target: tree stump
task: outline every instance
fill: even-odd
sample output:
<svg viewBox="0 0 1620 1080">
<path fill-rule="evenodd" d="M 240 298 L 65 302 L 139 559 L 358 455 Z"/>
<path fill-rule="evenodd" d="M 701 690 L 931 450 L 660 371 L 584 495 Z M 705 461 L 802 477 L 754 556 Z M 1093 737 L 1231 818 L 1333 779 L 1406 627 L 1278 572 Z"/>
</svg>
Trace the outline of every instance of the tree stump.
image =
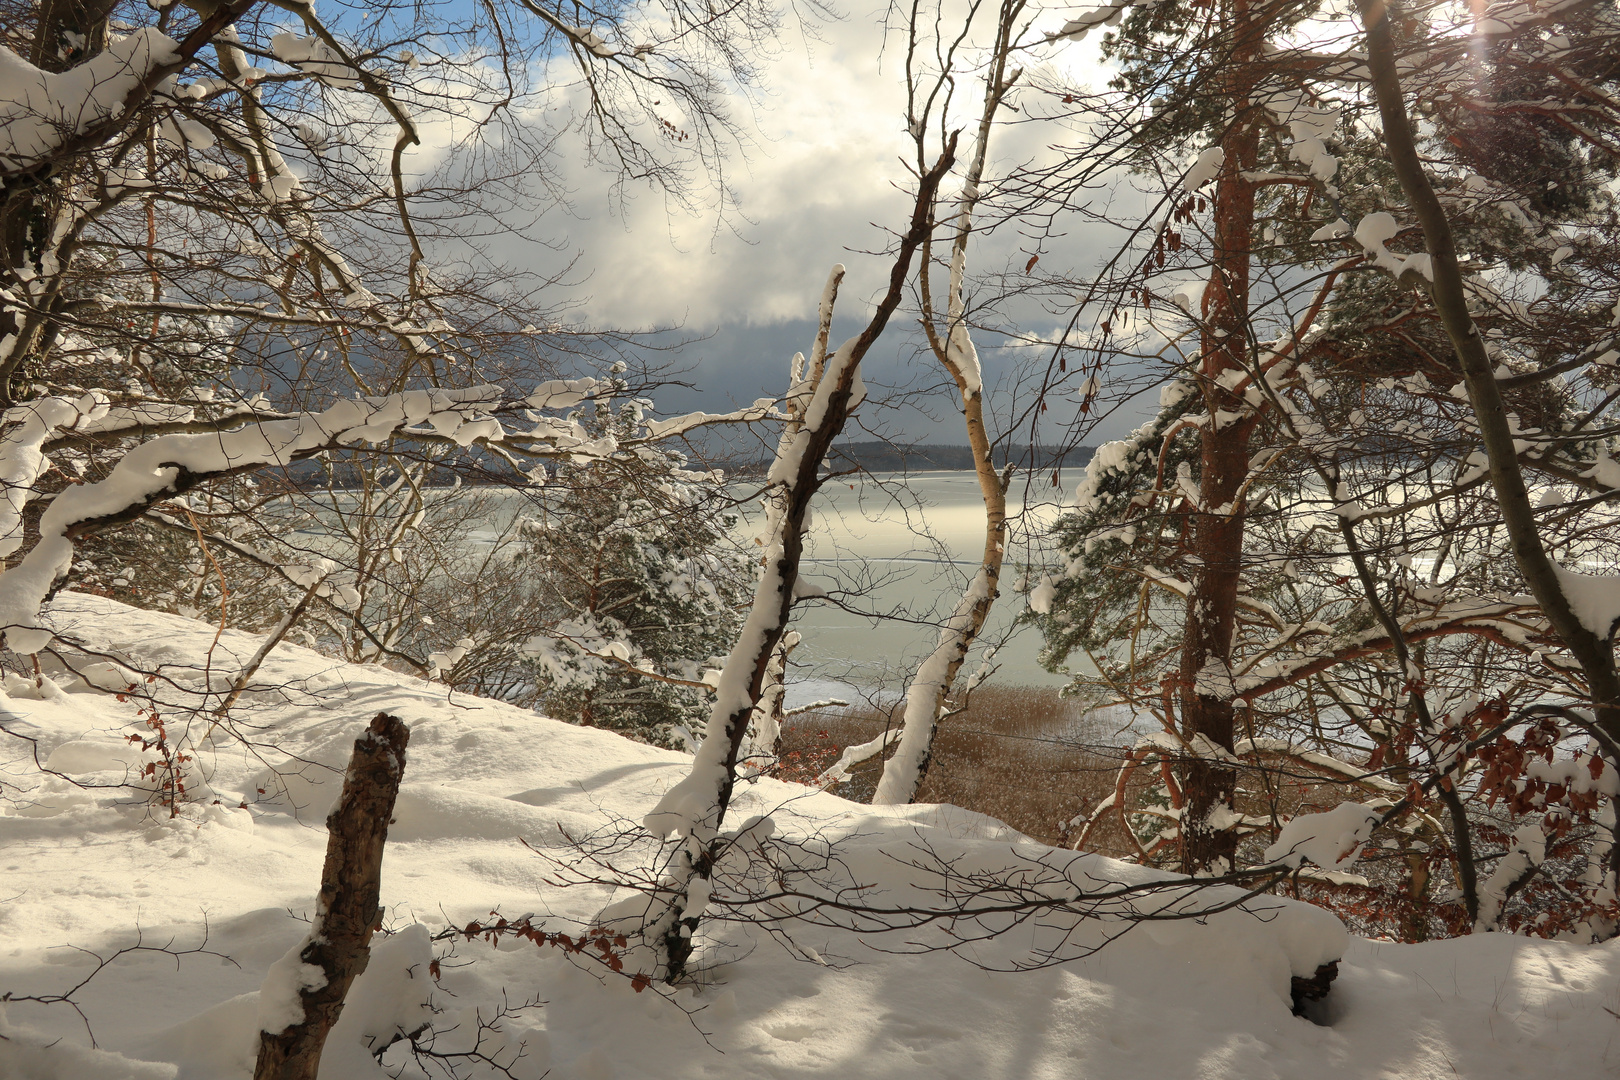
<svg viewBox="0 0 1620 1080">
<path fill-rule="evenodd" d="M 328 817 L 329 840 L 315 916 L 299 956 L 302 963 L 320 969 L 325 983 L 298 990 L 304 1018 L 279 1032 L 262 1031 L 254 1080 L 316 1080 L 323 1045 L 340 1015 L 351 983 L 368 966 L 370 937 L 380 920 L 380 874 L 385 842 L 404 768 L 409 729 L 399 718 L 380 712 L 355 744 L 340 797 Z"/>
<path fill-rule="evenodd" d="M 1305 1017 L 1320 1025 L 1325 1022 L 1313 1015 L 1312 1005 L 1326 998 L 1338 973 L 1339 961 L 1335 960 L 1319 966 L 1313 976 L 1308 978 L 1296 975 L 1291 978 L 1292 1011 L 1295 1016 Z"/>
</svg>

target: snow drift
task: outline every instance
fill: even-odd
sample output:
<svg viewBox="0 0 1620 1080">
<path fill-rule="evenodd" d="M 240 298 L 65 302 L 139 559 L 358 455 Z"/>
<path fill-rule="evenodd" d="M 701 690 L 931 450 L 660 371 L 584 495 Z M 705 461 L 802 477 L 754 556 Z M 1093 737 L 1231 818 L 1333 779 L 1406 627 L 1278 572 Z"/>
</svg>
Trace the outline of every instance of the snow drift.
<svg viewBox="0 0 1620 1080">
<path fill-rule="evenodd" d="M 152 755 L 130 741 L 144 698 L 231 680 L 259 641 L 204 624 L 66 593 L 45 614 L 57 635 L 123 659 L 127 668 L 6 680 L 0 706 L 7 755 L 3 781 L 0 993 L 47 996 L 80 981 L 100 954 L 135 942 L 207 948 L 197 955 L 129 954 L 106 968 L 77 996 L 98 1043 L 68 1006 L 13 1002 L 0 1020 L 0 1075 L 17 1080 L 80 1076 L 217 1080 L 250 1076 L 263 986 L 274 964 L 306 931 L 324 848 L 322 823 L 356 732 L 381 708 L 412 725 L 411 755 L 383 870 L 387 928 L 330 1044 L 323 1076 L 419 1075 L 396 1047 L 378 1066 L 370 1049 L 431 1021 L 446 1052 L 481 1044 L 517 1076 L 557 1078 L 805 1076 L 1031 1078 L 1501 1077 L 1533 1072 L 1591 1077 L 1620 1063 L 1620 945 L 1585 947 L 1495 934 L 1415 946 L 1350 939 L 1327 912 L 1273 897 L 1205 919 L 1136 923 L 1101 950 L 1035 971 L 1013 972 L 1059 931 L 1081 946 L 1106 930 L 1057 914 L 954 953 L 910 951 L 928 932 L 867 936 L 812 925 L 793 930 L 798 956 L 750 926 L 710 918 L 693 983 L 667 996 L 571 963 L 564 951 L 522 945 L 428 939 L 493 911 L 588 923 L 615 898 L 607 887 L 553 888 L 542 852 L 566 860 L 570 837 L 638 819 L 689 770 L 691 759 L 374 668 L 349 667 L 287 644 L 273 651 L 236 710 L 236 739 L 216 731 L 199 749 L 188 803 L 172 818 L 125 788 L 75 786 L 137 779 Z M 869 807 L 773 780 L 739 786 L 735 820 L 772 812 L 779 836 L 816 836 L 836 844 L 850 872 L 890 900 L 916 899 L 931 886 L 914 853 L 925 848 L 974 871 L 1055 858 L 1112 881 L 1148 880 L 1150 872 L 1090 856 L 1052 852 L 991 819 L 947 806 Z M 1290 1015 L 1289 978 L 1343 955 L 1323 1027 Z M 159 672 L 159 680 L 119 694 L 124 670 Z M 180 739 L 186 718 L 170 710 L 169 733 Z"/>
</svg>

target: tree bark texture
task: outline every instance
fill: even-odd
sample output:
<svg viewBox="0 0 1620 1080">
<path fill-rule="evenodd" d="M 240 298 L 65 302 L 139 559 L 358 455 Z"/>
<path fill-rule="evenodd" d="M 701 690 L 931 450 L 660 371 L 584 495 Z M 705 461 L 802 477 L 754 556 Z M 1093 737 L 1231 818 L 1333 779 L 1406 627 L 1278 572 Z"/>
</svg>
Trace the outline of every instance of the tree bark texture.
<svg viewBox="0 0 1620 1080">
<path fill-rule="evenodd" d="M 1236 833 L 1231 827 L 1237 771 L 1203 751 L 1205 741 L 1230 753 L 1234 745 L 1234 713 L 1230 663 L 1242 569 L 1245 511 L 1240 494 L 1249 470 L 1251 437 L 1258 413 L 1219 380 L 1230 371 L 1246 371 L 1251 248 L 1255 208 L 1255 187 L 1242 173 L 1256 168 L 1259 139 L 1251 97 L 1260 73 L 1260 30 L 1246 0 L 1229 0 L 1227 11 L 1233 46 L 1223 88 L 1232 116 L 1221 143 L 1225 156 L 1215 193 L 1213 266 L 1203 301 L 1198 386 L 1209 417 L 1200 429 L 1199 505 L 1193 509 L 1189 547 L 1196 559 L 1191 568 L 1180 669 L 1180 700 L 1182 733 L 1195 750 L 1186 768 L 1181 836 L 1182 871 L 1193 875 L 1230 871 L 1236 853 Z"/>
<path fill-rule="evenodd" d="M 339 800 L 327 818 L 329 840 L 314 924 L 300 956 L 303 963 L 319 967 L 325 975 L 324 986 L 299 991 L 305 1019 L 277 1034 L 262 1031 L 254 1080 L 316 1080 L 324 1042 L 340 1016 L 350 984 L 368 966 L 370 937 L 379 922 L 380 875 L 385 842 L 404 768 L 409 729 L 399 718 L 380 712 L 355 744 Z"/>
</svg>

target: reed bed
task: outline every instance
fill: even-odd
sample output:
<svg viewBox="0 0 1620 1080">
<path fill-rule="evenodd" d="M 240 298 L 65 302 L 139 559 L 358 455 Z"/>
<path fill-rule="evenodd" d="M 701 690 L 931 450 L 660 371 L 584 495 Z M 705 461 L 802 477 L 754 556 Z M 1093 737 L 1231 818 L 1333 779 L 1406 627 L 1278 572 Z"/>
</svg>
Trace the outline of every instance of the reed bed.
<svg viewBox="0 0 1620 1080">
<path fill-rule="evenodd" d="M 966 709 L 943 720 L 935 741 L 932 760 L 917 801 L 948 803 L 992 816 L 1033 838 L 1050 844 L 1067 845 L 1076 833 L 1068 823 L 1094 809 L 1113 789 L 1121 755 L 1120 744 L 1129 740 L 1108 717 L 1089 713 L 1051 688 L 990 685 L 975 690 Z M 898 703 L 892 712 L 866 705 L 805 714 L 792 720 L 783 735 L 780 776 L 808 783 L 839 758 L 845 747 L 863 742 L 899 725 Z M 882 765 L 875 758 L 854 770 L 850 780 L 832 789 L 853 801 L 870 802 Z M 1095 834 L 1088 848 L 1121 855 L 1118 824 L 1108 823 Z"/>
</svg>

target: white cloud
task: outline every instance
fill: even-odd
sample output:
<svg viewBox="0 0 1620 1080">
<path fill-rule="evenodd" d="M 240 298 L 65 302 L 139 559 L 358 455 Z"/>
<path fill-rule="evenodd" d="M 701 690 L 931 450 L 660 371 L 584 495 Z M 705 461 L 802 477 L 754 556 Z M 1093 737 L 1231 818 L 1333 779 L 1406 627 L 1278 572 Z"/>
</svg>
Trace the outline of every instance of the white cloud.
<svg viewBox="0 0 1620 1080">
<path fill-rule="evenodd" d="M 575 317 L 593 326 L 630 329 L 678 325 L 693 335 L 714 335 L 675 357 L 697 367 L 691 376 L 701 395 L 721 391 L 744 400 L 781 390 L 787 356 L 810 345 L 808 325 L 830 266 L 842 262 L 849 268 L 839 308 L 842 324 L 864 321 L 872 300 L 886 283 L 889 261 L 863 250 L 882 250 L 908 219 L 910 178 L 902 158 L 913 150 L 904 128 L 904 75 L 898 42 L 882 40 L 882 5 L 819 28 L 820 41 L 784 40 L 780 55 L 763 69 L 763 87 L 752 98 L 733 94 L 730 106 L 754 143 L 744 156 L 730 159 L 726 181 L 737 196 L 739 213 L 719 223 L 713 211 L 684 212 L 649 187 L 615 189 L 619 178 L 587 158 L 582 137 L 569 135 L 561 144 L 558 181 L 570 194 L 568 213 L 549 213 L 540 226 L 556 250 L 498 240 L 492 258 L 543 272 L 573 264 Z M 997 128 L 990 173 L 1033 160 L 1050 161 L 1061 135 L 1044 124 L 1015 124 Z M 1094 228 L 1066 223 L 1066 236 L 1051 241 L 1041 261 L 1047 266 L 1090 262 L 1110 247 Z M 975 246 L 973 268 L 982 272 L 1025 263 L 1029 238 L 1007 228 Z M 1099 75 L 1093 42 L 1056 50 L 1055 59 L 1070 80 Z M 872 362 L 898 374 L 893 356 L 908 328 L 897 324 Z M 957 109 L 976 112 L 983 93 L 970 77 L 960 81 Z M 960 155 L 967 155 L 973 130 L 965 115 Z M 1042 329 L 1054 326 L 1054 314 L 1030 311 Z"/>
<path fill-rule="evenodd" d="M 614 179 L 577 158 L 566 171 L 577 217 L 567 224 L 566 247 L 582 254 L 580 269 L 590 274 L 583 313 L 593 323 L 622 326 L 680 323 L 705 328 L 728 322 L 766 323 L 811 316 L 830 265 L 844 261 L 851 271 L 845 295 L 853 300 L 878 288 L 882 271 L 879 261 L 850 254 L 845 248 L 880 247 L 884 236 L 869 223 L 903 222 L 908 203 L 895 186 L 906 180 L 898 155 L 904 151 L 903 94 L 897 73 L 878 70 L 876 34 L 868 21 L 864 31 L 851 22 L 833 27 L 838 36 L 807 54 L 803 49 L 789 50 L 769 70 L 765 93 L 754 108 L 739 98 L 732 105 L 753 130 L 755 145 L 743 160 L 733 160 L 727 178 L 738 196 L 740 215 L 718 223 L 714 212 L 683 212 L 643 187 L 616 212 L 609 191 Z"/>
<path fill-rule="evenodd" d="M 837 261 L 848 265 L 844 311 L 856 316 L 854 301 L 871 297 L 886 281 L 885 261 L 858 252 L 884 248 L 888 231 L 903 227 L 909 214 L 905 161 L 913 149 L 904 130 L 905 90 L 900 41 L 883 39 L 881 2 L 815 28 L 819 41 L 789 34 L 775 59 L 762 66 L 763 84 L 755 95 L 731 94 L 728 107 L 753 145 L 729 159 L 725 181 L 737 195 L 740 212 L 718 222 L 714 212 L 684 212 L 648 186 L 619 188 L 612 172 L 589 160 L 582 137 L 565 138 L 560 181 L 570 192 L 570 217 L 550 217 L 558 252 L 526 251 L 523 257 L 557 268 L 578 254 L 576 273 L 587 276 L 580 315 L 594 324 L 621 327 L 680 324 L 705 330 L 732 321 L 755 325 L 811 316 L 828 270 Z M 993 157 L 1009 163 L 1040 155 L 1054 133 L 1028 125 L 998 128 Z M 970 77 L 960 80 L 955 110 L 966 129 L 959 153 L 966 155 L 982 93 Z M 1097 71 L 1093 44 L 1062 46 L 1054 57 L 1070 77 Z M 991 265 L 981 251 L 979 265 Z"/>
</svg>

